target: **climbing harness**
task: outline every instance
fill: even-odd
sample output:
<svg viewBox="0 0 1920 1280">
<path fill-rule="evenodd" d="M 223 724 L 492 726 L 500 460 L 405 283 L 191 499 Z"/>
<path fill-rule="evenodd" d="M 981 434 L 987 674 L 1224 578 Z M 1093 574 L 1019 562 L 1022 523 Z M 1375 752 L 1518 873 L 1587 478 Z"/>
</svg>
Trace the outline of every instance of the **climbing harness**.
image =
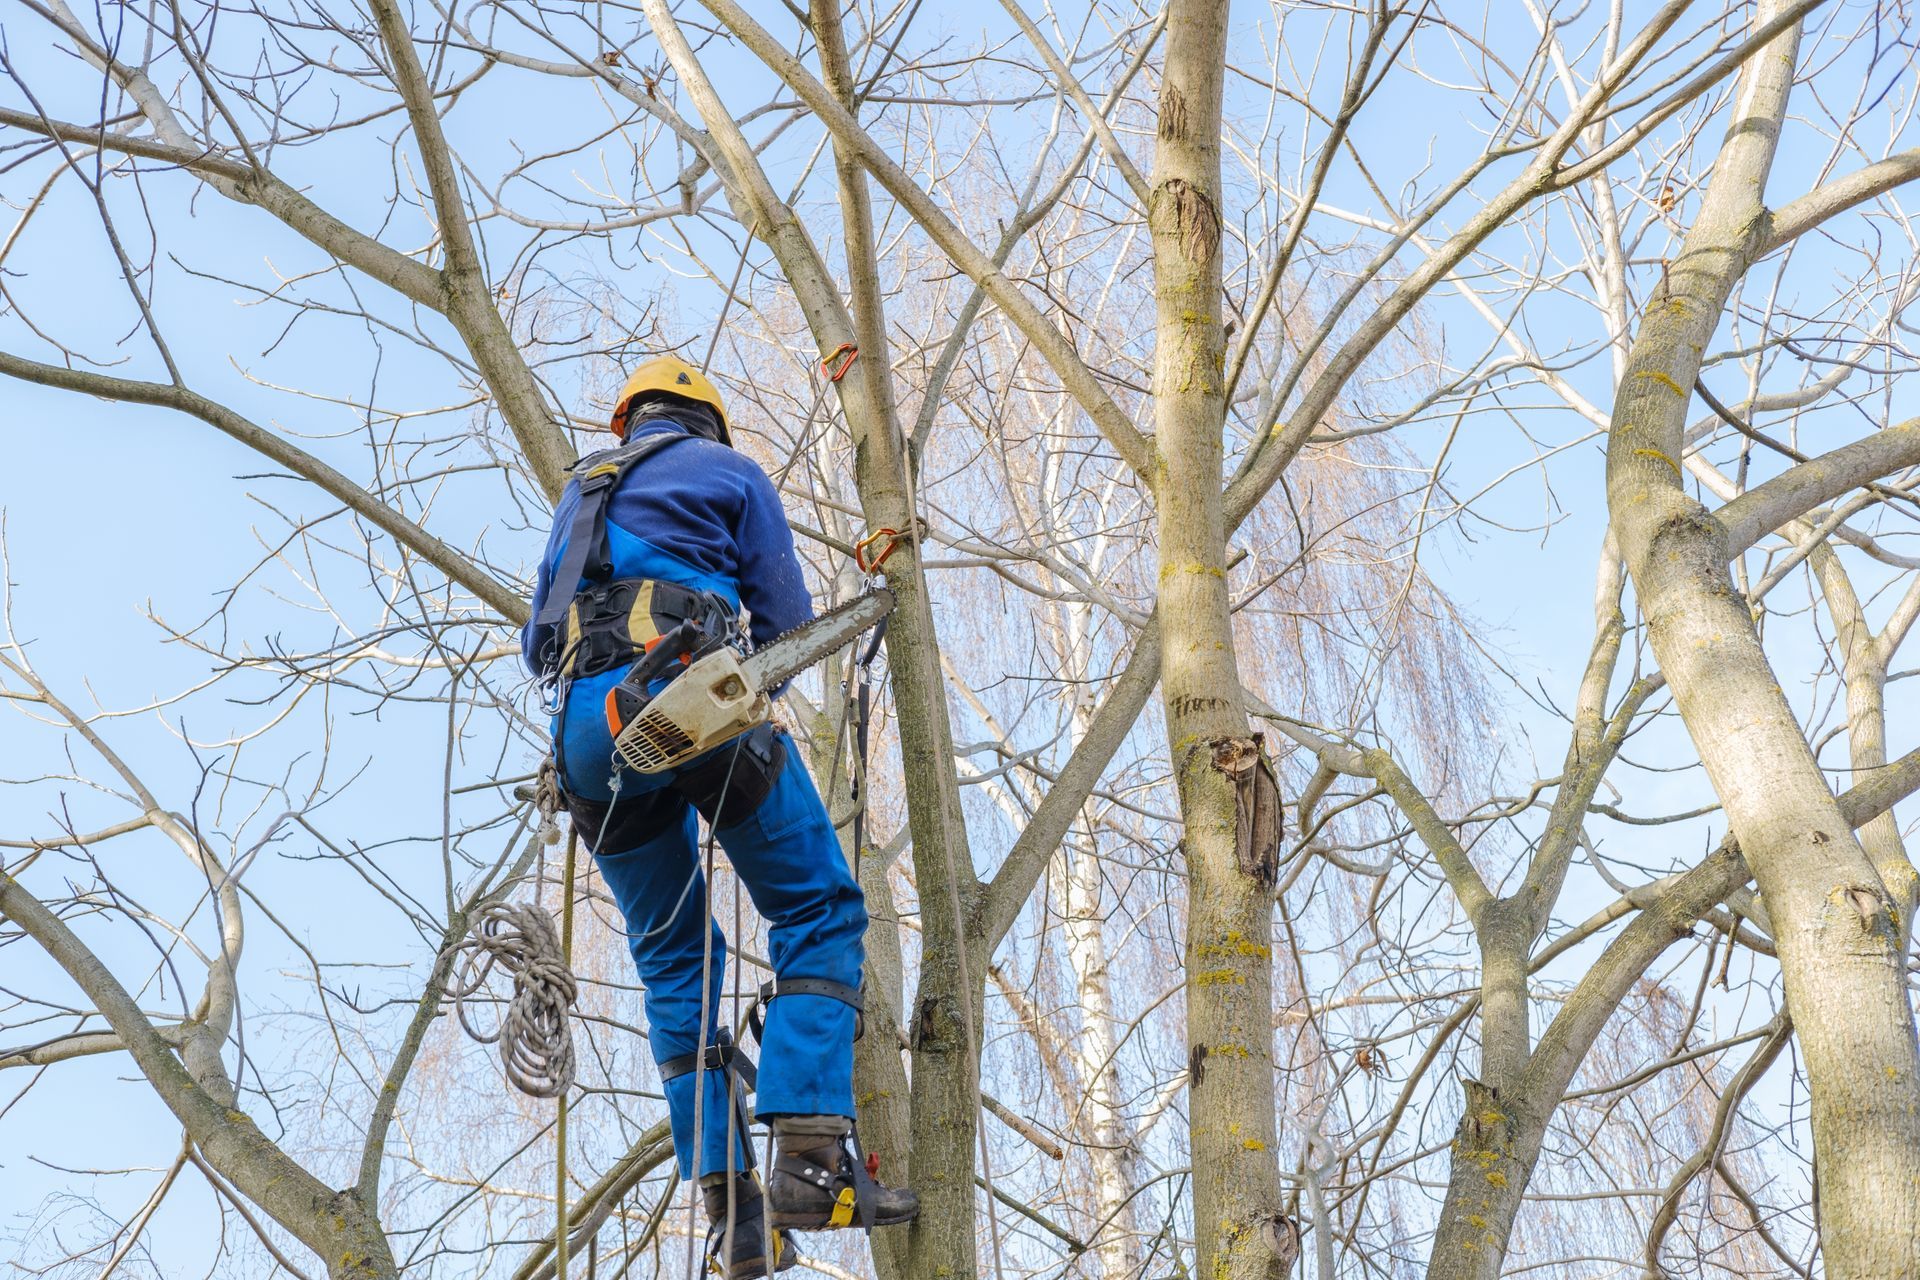
<svg viewBox="0 0 1920 1280">
<path fill-rule="evenodd" d="M 568 527 L 563 556 L 549 583 L 549 594 L 533 623 L 555 629 L 538 661 L 549 683 L 557 716 L 564 720 L 571 683 L 638 661 L 638 665 L 607 698 L 607 715 L 614 732 L 651 697 L 650 685 L 664 679 L 676 659 L 683 664 L 737 642 L 741 635 L 735 605 L 716 593 L 650 577 L 614 579 L 607 534 L 609 506 L 621 481 L 634 466 L 672 445 L 694 437 L 677 432 L 655 432 L 617 448 L 590 455 L 575 466 L 578 500 Z M 564 724 L 555 732 L 555 754 L 564 777 Z"/>
<path fill-rule="evenodd" d="M 738 635 L 737 616 L 731 602 L 713 592 L 695 590 L 659 579 L 626 578 L 593 584 L 577 594 L 568 609 L 559 636 L 567 659 L 564 674 L 570 680 L 590 677 L 634 661 L 639 655 L 659 656 L 658 676 L 672 660 L 696 656 L 701 647 L 727 642 Z"/>
<path fill-rule="evenodd" d="M 663 431 L 590 456 L 576 466 L 578 496 L 560 562 L 535 623 L 554 628 L 539 657 L 564 718 L 572 681 L 629 666 L 605 699 L 607 721 L 616 743 L 606 806 L 564 795 L 563 729 L 556 724 L 554 765 L 542 777 L 543 813 L 548 798 L 565 804 L 574 818 L 568 852 L 561 938 L 538 906 L 501 907 L 511 925 L 480 927 L 461 989 L 476 990 L 496 962 L 516 973 L 516 1003 L 525 980 L 528 1011 L 516 1020 L 512 1007 L 497 1036 L 534 1046 L 501 1051 L 515 1085 L 537 1096 L 559 1097 L 556 1262 L 564 1278 L 567 1252 L 566 1093 L 573 1081 L 572 1041 L 566 1018 L 575 992 L 567 961 L 571 938 L 574 840 L 597 827 L 592 849 L 644 815 L 616 815 L 623 771 L 674 772 L 667 785 L 707 819 L 705 910 L 712 915 L 714 831 L 757 812 L 787 763 L 784 742 L 768 718 L 767 696 L 801 667 L 785 664 L 801 652 L 816 662 L 873 627 L 858 668 L 857 767 L 853 777 L 855 872 L 863 846 L 870 675 L 893 600 L 883 587 L 797 630 L 819 629 L 775 654 L 793 632 L 746 657 L 738 612 L 726 598 L 659 579 L 614 579 L 606 527 L 611 500 L 629 469 L 687 436 Z M 748 1177 L 755 1166 L 751 1097 L 758 1083 L 754 1062 L 723 1028 L 710 1036 L 709 986 L 703 975 L 700 1032 L 694 1051 L 660 1063 L 662 1083 L 718 1070 L 724 1076 L 728 1114 L 726 1213 L 710 1215 L 706 1265 L 723 1280 L 732 1280 L 736 1256 L 747 1276 L 756 1262 L 740 1231 L 764 1232 L 763 1264 L 770 1273 L 792 1266 L 800 1254 L 786 1231 L 793 1225 L 871 1228 L 903 1219 L 891 1199 L 882 1218 L 876 1156 L 866 1156 L 851 1124 L 830 1167 L 769 1147 L 770 1168 L 805 1181 L 833 1198 L 824 1223 L 807 1210 L 804 1223 L 783 1223 L 765 1198 L 739 1213 L 734 1162 L 743 1147 Z M 634 758 L 632 734 L 669 693 L 714 696 L 713 688 L 761 703 L 725 732 L 660 743 L 655 759 Z M 745 1021 L 758 1042 L 772 999 L 801 994 L 838 1000 L 853 1008 L 856 1038 L 865 1030 L 860 988 L 822 979 L 786 977 L 762 985 Z M 885 528 L 863 540 L 855 559 L 870 573 L 877 571 L 904 536 Z M 840 381 L 859 353 L 845 343 L 822 364 L 830 382 Z M 734 664 L 737 688 L 689 678 L 715 661 Z M 704 1143 L 706 1088 L 693 1088 L 695 1144 Z M 496 935 L 534 957 L 515 966 L 513 945 L 482 946 Z M 712 968 L 710 929 L 702 975 Z"/>
</svg>

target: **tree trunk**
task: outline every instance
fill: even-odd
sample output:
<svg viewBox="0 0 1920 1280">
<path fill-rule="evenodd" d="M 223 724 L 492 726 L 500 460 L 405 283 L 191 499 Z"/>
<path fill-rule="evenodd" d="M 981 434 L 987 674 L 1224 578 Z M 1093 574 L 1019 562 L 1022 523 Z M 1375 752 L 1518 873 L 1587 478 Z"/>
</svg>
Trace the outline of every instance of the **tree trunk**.
<svg viewBox="0 0 1920 1280">
<path fill-rule="evenodd" d="M 922 928 L 920 979 L 908 1026 L 912 1051 L 910 1149 L 885 1153 L 896 1169 L 903 1165 L 921 1199 L 921 1214 L 906 1236 L 906 1271 L 923 1280 L 958 1280 L 977 1271 L 974 1174 L 979 1112 L 978 1029 L 983 1018 L 986 956 L 971 954 L 978 892 L 953 761 L 951 723 L 931 604 L 921 563 L 908 455 L 893 396 L 890 356 L 866 175 L 852 151 L 836 141 L 835 153 L 851 286 L 852 339 L 861 353 L 837 386 L 854 435 L 856 480 L 869 530 L 892 528 L 902 535 L 884 569 L 896 601 L 885 642 L 895 701 Z M 857 107 L 838 0 L 813 0 L 812 19 L 825 83 L 847 111 Z M 828 356 L 830 335 L 816 334 Z"/>
<path fill-rule="evenodd" d="M 1085 1093 L 1083 1114 L 1094 1183 L 1089 1211 L 1102 1236 L 1095 1245 L 1106 1280 L 1131 1280 L 1142 1266 L 1133 1194 L 1139 1183 L 1137 1150 L 1117 1094 L 1117 1026 L 1104 921 L 1102 871 L 1092 830 L 1079 839 L 1064 842 L 1061 852 L 1065 932 L 1081 1017 L 1081 1033 L 1073 1042 L 1077 1072 Z M 1072 608 L 1064 656 L 1082 694 L 1074 701 L 1071 742 L 1076 750 L 1090 730 L 1095 707 L 1087 679 L 1091 610 L 1080 604 Z"/>
<path fill-rule="evenodd" d="M 1774 930 L 1788 1001 L 1809 1074 L 1823 1246 L 1829 1276 L 1891 1279 L 1920 1276 L 1920 1064 L 1907 989 L 1899 909 L 1838 808 L 1762 649 L 1748 604 L 1735 589 L 1726 567 L 1727 530 L 1682 489 L 1680 466 L 1685 414 L 1702 355 L 1734 286 L 1766 238 L 1767 215 L 1761 203 L 1794 74 L 1799 33 L 1789 29 L 1752 59 L 1743 72 L 1733 121 L 1695 225 L 1644 315 L 1616 403 L 1608 455 L 1608 502 L 1662 669 L 1668 675 L 1676 702 L 1760 887 Z M 1767 2 L 1754 19 L 1764 23 L 1778 8 Z"/>
<path fill-rule="evenodd" d="M 868 1149 L 893 1154 L 903 1167 L 909 1146 L 908 1080 L 902 1053 L 901 1011 L 905 984 L 899 920 L 886 864 L 854 848 L 852 822 L 845 819 L 856 801 L 852 793 L 854 729 L 847 721 L 845 701 L 834 696 L 844 665 L 831 660 L 827 665 L 825 701 L 815 721 L 812 763 L 816 784 L 838 822 L 842 851 L 856 871 L 870 918 L 863 975 L 864 1033 L 855 1044 L 854 1080 L 861 1140 Z M 903 1274 L 905 1243 L 896 1231 L 871 1236 L 875 1269 L 881 1280 L 893 1280 Z M 842 574 L 843 585 L 854 585 L 851 574 Z M 856 802 L 867 804 L 870 797 L 863 791 Z"/>
<path fill-rule="evenodd" d="M 1850 765 L 1855 779 L 1867 777 L 1886 766 L 1886 686 L 1889 660 L 1903 635 L 1901 631 L 1908 601 L 1904 599 L 1886 633 L 1875 635 L 1868 626 L 1863 609 L 1837 554 L 1824 542 L 1810 552 L 1809 563 L 1818 575 L 1844 656 L 1844 677 L 1847 696 Z M 1896 922 L 1903 933 L 1910 929 L 1917 889 L 1915 870 L 1907 853 L 1897 820 L 1890 812 L 1877 817 L 1860 829 L 1860 839 L 1894 905 Z"/>
<path fill-rule="evenodd" d="M 1064 858 L 1065 929 L 1081 1019 L 1081 1033 L 1071 1041 L 1077 1071 L 1085 1096 L 1080 1113 L 1094 1179 L 1087 1213 L 1102 1235 L 1096 1246 L 1102 1274 L 1110 1280 L 1126 1280 L 1138 1272 L 1141 1261 L 1132 1195 L 1138 1184 L 1135 1147 L 1116 1095 L 1116 1024 L 1103 922 L 1101 870 L 1089 837 Z"/>
<path fill-rule="evenodd" d="M 1183 847 L 1189 876 L 1186 959 L 1196 1274 L 1215 1280 L 1273 1280 L 1281 1263 L 1264 1232 L 1279 1207 L 1272 1053 L 1271 926 L 1274 867 L 1269 853 L 1240 843 L 1235 784 L 1218 762 L 1223 754 L 1252 748 L 1235 656 L 1225 563 L 1226 529 L 1222 498 L 1225 345 L 1221 315 L 1220 135 L 1228 3 L 1214 0 L 1184 6 L 1168 31 L 1149 222 L 1152 239 L 1157 309 L 1153 386 L 1158 453 L 1154 469 L 1160 551 L 1158 611 L 1162 624 L 1162 686 L 1168 735 L 1184 827 Z"/>
<path fill-rule="evenodd" d="M 353 1191 L 329 1188 L 278 1147 L 246 1113 L 218 1101 L 196 1082 L 171 1046 L 165 1043 L 122 985 L 54 912 L 50 911 L 13 878 L 0 871 L 0 918 L 12 921 L 41 946 L 92 1001 L 161 1100 L 174 1115 L 204 1161 L 323 1261 L 332 1280 L 396 1280 L 399 1274 L 376 1212 Z"/>
</svg>

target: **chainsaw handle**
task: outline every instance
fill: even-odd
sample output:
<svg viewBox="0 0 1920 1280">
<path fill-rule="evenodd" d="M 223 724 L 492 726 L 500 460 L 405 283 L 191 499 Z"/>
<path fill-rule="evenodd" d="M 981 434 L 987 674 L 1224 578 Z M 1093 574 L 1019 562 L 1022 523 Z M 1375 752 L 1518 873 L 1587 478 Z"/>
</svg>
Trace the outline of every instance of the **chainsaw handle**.
<svg viewBox="0 0 1920 1280">
<path fill-rule="evenodd" d="M 649 686 L 668 667 L 699 645 L 704 629 L 692 619 L 680 623 L 653 643 L 608 693 L 606 701 L 606 713 L 609 727 L 615 736 L 643 710 L 652 697 Z"/>
</svg>

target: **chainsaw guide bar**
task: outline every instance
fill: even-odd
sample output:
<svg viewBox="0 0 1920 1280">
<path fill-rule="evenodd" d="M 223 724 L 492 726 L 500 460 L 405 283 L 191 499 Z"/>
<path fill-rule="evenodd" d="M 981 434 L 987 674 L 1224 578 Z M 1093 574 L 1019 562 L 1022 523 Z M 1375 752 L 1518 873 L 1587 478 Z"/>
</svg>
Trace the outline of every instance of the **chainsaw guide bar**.
<svg viewBox="0 0 1920 1280">
<path fill-rule="evenodd" d="M 622 763 L 640 773 L 653 774 L 671 769 L 765 723 L 771 716 L 770 690 L 841 649 L 887 617 L 895 604 L 891 591 L 882 585 L 785 633 L 745 657 L 726 646 L 697 659 L 620 728 L 613 742 Z"/>
</svg>

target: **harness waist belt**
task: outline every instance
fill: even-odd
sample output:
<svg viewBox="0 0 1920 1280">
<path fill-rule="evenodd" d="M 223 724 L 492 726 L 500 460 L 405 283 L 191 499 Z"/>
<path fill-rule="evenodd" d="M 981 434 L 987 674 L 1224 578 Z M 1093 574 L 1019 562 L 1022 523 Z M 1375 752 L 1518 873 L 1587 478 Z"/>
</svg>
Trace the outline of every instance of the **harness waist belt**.
<svg viewBox="0 0 1920 1280">
<path fill-rule="evenodd" d="M 659 579 L 625 578 L 591 586 L 576 595 L 567 611 L 561 641 L 565 677 L 579 680 L 629 663 L 648 652 L 680 623 L 693 622 L 702 633 L 726 636 L 738 625 L 733 605 L 718 594 Z"/>
</svg>

